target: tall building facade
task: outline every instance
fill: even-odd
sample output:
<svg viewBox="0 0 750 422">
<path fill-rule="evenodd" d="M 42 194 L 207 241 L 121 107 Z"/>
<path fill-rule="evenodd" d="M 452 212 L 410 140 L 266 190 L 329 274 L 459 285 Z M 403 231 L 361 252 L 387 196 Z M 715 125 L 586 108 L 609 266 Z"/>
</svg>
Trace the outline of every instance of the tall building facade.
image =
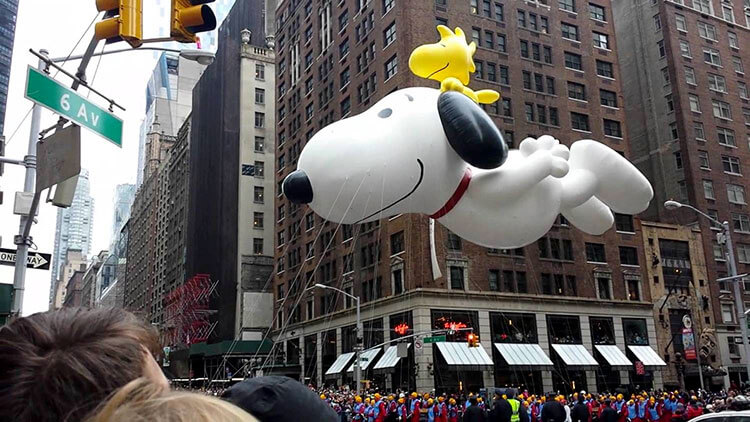
<svg viewBox="0 0 750 422">
<path fill-rule="evenodd" d="M 275 0 L 260 2 L 237 2 L 219 31 L 220 43 L 215 63 L 206 70 L 193 92 L 194 109 L 190 138 L 190 166 L 186 268 L 187 278 L 206 273 L 217 284 L 210 306 L 218 313 L 210 319 L 215 326 L 208 341 L 238 340 L 259 343 L 265 337 L 272 315 L 272 296 L 269 285 L 273 266 L 273 227 L 275 179 L 271 173 L 275 159 L 275 58 L 271 43 L 267 43 L 266 34 L 273 34 L 273 20 L 264 21 L 265 10 L 275 10 Z"/>
<path fill-rule="evenodd" d="M 425 391 L 478 390 L 483 387 L 522 386 L 534 391 L 611 391 L 622 385 L 661 388 L 664 362 L 660 359 L 650 294 L 644 280 L 643 243 L 639 220 L 616 214 L 616 227 L 600 237 L 582 234 L 560 218 L 546 237 L 527 247 L 513 250 L 488 249 L 468 243 L 438 224 L 435 229 L 437 260 L 442 276 L 431 273 L 429 218 L 417 215 L 402 215 L 374 223 L 350 226 L 327 222 L 303 206 L 295 206 L 280 195 L 276 197 L 276 245 L 274 370 L 315 384 L 352 382 L 352 359 L 356 343 L 354 302 L 329 290 L 310 289 L 316 282 L 335 287 L 362 299 L 364 378 L 383 387 Z M 392 0 L 363 1 L 285 0 L 277 7 L 277 184 L 294 169 L 301 150 L 314 133 L 333 121 L 364 111 L 393 90 L 411 86 L 438 86 L 409 73 L 408 58 L 414 47 L 437 40 L 436 24 L 462 28 L 477 47 L 472 89 L 492 88 L 503 95 L 499 102 L 484 107 L 514 149 L 527 136 L 553 135 L 566 145 L 585 137 L 597 140 L 627 156 L 629 152 L 611 1 L 558 0 L 517 2 L 481 0 L 403 2 Z M 409 342 L 407 357 L 397 357 L 394 341 L 407 334 L 468 327 L 481 337 L 481 347 L 468 349 L 465 330 L 449 332 L 444 343 Z"/>
<path fill-rule="evenodd" d="M 114 200 L 114 209 L 111 239 L 113 244 L 116 243 L 118 237 L 124 225 L 127 221 L 130 215 L 130 211 L 135 195 L 136 189 L 134 184 L 120 184 L 116 186 Z"/>
<path fill-rule="evenodd" d="M 705 319 L 715 324 L 720 355 L 717 362 L 725 368 L 724 386 L 747 379 L 744 363 L 748 357 L 744 353 L 731 283 L 720 283 L 715 280 L 727 276 L 726 245 L 717 238 L 718 228 L 691 211 L 668 211 L 662 206 L 665 200 L 672 199 L 690 204 L 720 221 L 730 221 L 740 275 L 750 270 L 750 216 L 745 193 L 750 185 L 745 177 L 750 159 L 750 96 L 746 74 L 750 65 L 750 1 L 744 0 L 631 0 L 613 2 L 618 40 L 621 46 L 619 54 L 624 84 L 630 88 L 625 93 L 624 104 L 627 112 L 632 158 L 652 182 L 656 196 L 647 215 L 655 220 L 694 225 L 700 230 L 706 265 L 706 281 L 711 288 L 712 315 Z M 749 283 L 743 286 L 743 301 L 750 302 Z M 669 348 L 664 354 L 674 357 L 676 350 Z"/>
<path fill-rule="evenodd" d="M 136 187 L 139 187 L 144 179 L 144 169 L 148 164 L 146 159 L 148 138 L 150 133 L 157 133 L 169 136 L 175 136 L 192 109 L 192 91 L 205 68 L 205 66 L 170 53 L 163 53 L 159 58 L 147 85 L 146 94 L 146 114 L 141 126 L 139 142 L 137 177 Z"/>
<path fill-rule="evenodd" d="M 89 170 L 82 169 L 79 175 L 73 201 L 70 207 L 58 210 L 55 234 L 54 248 L 52 253 L 50 303 L 56 295 L 55 291 L 60 283 L 60 288 L 64 288 L 66 281 L 60 282 L 61 265 L 65 261 L 66 253 L 69 249 L 79 250 L 84 257 L 89 257 L 92 239 L 94 199 L 90 194 Z"/>
<path fill-rule="evenodd" d="M 8 93 L 8 89 L 11 67 L 11 63 L 15 34 L 16 19 L 18 12 L 18 0 L 0 0 L 0 136 L 4 135 L 4 123 Z"/>
</svg>

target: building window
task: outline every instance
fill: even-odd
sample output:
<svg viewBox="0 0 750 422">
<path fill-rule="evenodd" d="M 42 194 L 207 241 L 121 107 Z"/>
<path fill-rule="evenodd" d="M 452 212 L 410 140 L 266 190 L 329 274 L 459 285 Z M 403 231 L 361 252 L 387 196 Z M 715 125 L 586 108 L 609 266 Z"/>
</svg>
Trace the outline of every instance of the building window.
<svg viewBox="0 0 750 422">
<path fill-rule="evenodd" d="M 394 255 L 404 251 L 404 231 L 399 232 L 395 233 L 390 236 L 390 241 L 391 255 Z"/>
<path fill-rule="evenodd" d="M 598 298 L 604 300 L 612 300 L 611 281 L 611 277 L 607 276 L 596 276 L 597 296 Z"/>
<path fill-rule="evenodd" d="M 254 169 L 255 169 L 254 173 L 255 177 L 260 178 L 264 178 L 264 162 L 260 161 L 255 161 L 254 164 Z"/>
<path fill-rule="evenodd" d="M 676 26 L 676 27 L 678 31 L 687 32 L 687 27 L 686 20 L 684 16 L 679 14 L 675 14 Z"/>
<path fill-rule="evenodd" d="M 500 22 L 504 22 L 504 6 L 503 4 L 499 2 L 495 2 L 494 7 L 495 5 L 495 19 Z"/>
<path fill-rule="evenodd" d="M 639 265 L 638 261 L 638 257 L 637 248 L 631 247 L 620 246 L 619 249 L 620 261 L 621 265 L 631 265 L 635 266 Z"/>
<path fill-rule="evenodd" d="M 264 188 L 260 186 L 255 186 L 254 189 L 254 202 L 256 203 L 263 204 L 264 202 Z"/>
<path fill-rule="evenodd" d="M 583 114 L 574 112 L 570 112 L 572 129 L 582 131 L 589 132 L 590 130 L 588 115 Z"/>
<path fill-rule="evenodd" d="M 349 96 L 348 96 L 340 103 L 341 115 L 344 116 L 348 115 L 351 109 L 351 101 Z"/>
<path fill-rule="evenodd" d="M 732 147 L 736 146 L 735 138 L 735 134 L 733 130 L 728 129 L 724 128 L 717 128 L 718 140 L 720 145 L 728 146 L 732 146 Z"/>
<path fill-rule="evenodd" d="M 548 315 L 547 318 L 548 334 L 550 343 L 555 344 L 582 344 L 580 321 L 578 316 Z"/>
<path fill-rule="evenodd" d="M 704 196 L 706 199 L 715 200 L 715 197 L 713 183 L 711 180 L 703 179 L 702 181 L 704 193 Z"/>
<path fill-rule="evenodd" d="M 739 96 L 741 99 L 750 99 L 750 95 L 749 93 L 747 84 L 743 82 L 737 81 L 738 86 L 738 90 Z M 750 125 L 750 120 L 746 120 L 745 124 Z"/>
<path fill-rule="evenodd" d="M 500 78 L 499 79 L 499 83 L 505 85 L 509 85 L 509 72 L 508 67 L 500 65 L 498 66 Z"/>
<path fill-rule="evenodd" d="M 732 219 L 734 230 L 739 232 L 750 233 L 750 217 L 746 214 L 732 213 Z"/>
<path fill-rule="evenodd" d="M 559 0 L 558 2 L 560 10 L 564 10 L 566 11 L 575 13 L 576 11 L 576 7 L 575 0 Z"/>
<path fill-rule="evenodd" d="M 623 318 L 622 322 L 625 341 L 626 345 L 649 345 L 647 326 L 645 319 L 635 319 Z"/>
<path fill-rule="evenodd" d="M 710 167 L 708 153 L 707 151 L 700 151 L 699 149 L 698 153 L 699 159 L 699 165 L 701 169 L 705 169 L 710 170 Z"/>
<path fill-rule="evenodd" d="M 737 244 L 737 253 L 738 261 L 741 263 L 750 263 L 750 245 L 746 244 Z M 749 290 L 746 287 L 745 291 Z"/>
<path fill-rule="evenodd" d="M 727 36 L 728 34 L 729 45 L 730 47 L 735 49 L 739 49 L 739 43 L 737 34 L 733 32 L 729 31 L 728 30 Z"/>
<path fill-rule="evenodd" d="M 719 51 L 715 49 L 705 47 L 703 48 L 704 62 L 709 64 L 717 66 L 721 66 L 721 60 Z"/>
<path fill-rule="evenodd" d="M 255 78 L 258 80 L 264 81 L 265 79 L 265 68 L 264 64 L 259 64 L 259 63 L 255 65 Z"/>
<path fill-rule="evenodd" d="M 253 227 L 255 228 L 262 229 L 264 226 L 264 214 L 261 212 L 254 212 Z"/>
<path fill-rule="evenodd" d="M 641 301 L 640 286 L 640 280 L 636 278 L 627 278 L 626 281 L 628 293 L 628 300 L 635 301 Z"/>
<path fill-rule="evenodd" d="M 601 6 L 591 3 L 589 3 L 589 10 L 591 19 L 606 22 L 605 8 Z"/>
<path fill-rule="evenodd" d="M 264 242 L 262 238 L 254 238 L 253 241 L 253 253 L 256 254 L 263 254 L 263 246 Z"/>
<path fill-rule="evenodd" d="M 691 67 L 686 66 L 684 67 L 685 77 L 686 83 L 692 85 L 697 85 L 696 80 L 694 69 Z"/>
<path fill-rule="evenodd" d="M 277 233 L 277 245 L 280 246 L 285 244 L 285 232 L 286 231 L 282 230 Z M 282 265 L 281 263 L 280 266 Z"/>
<path fill-rule="evenodd" d="M 613 64 L 608 62 L 596 60 L 597 75 L 602 76 L 608 78 L 614 78 Z"/>
<path fill-rule="evenodd" d="M 732 59 L 735 72 L 739 74 L 744 74 L 744 67 L 742 61 L 740 57 L 733 56 Z"/>
<path fill-rule="evenodd" d="M 722 164 L 724 172 L 732 174 L 741 175 L 741 168 L 739 158 L 730 156 L 722 156 Z"/>
<path fill-rule="evenodd" d="M 604 106 L 616 108 L 617 106 L 617 98 L 616 93 L 608 90 L 600 89 L 600 103 Z"/>
<path fill-rule="evenodd" d="M 265 141 L 264 137 L 260 137 L 256 136 L 255 138 L 255 142 L 254 151 L 260 153 L 264 152 L 265 142 Z"/>
<path fill-rule="evenodd" d="M 730 184 L 726 184 L 728 199 L 730 203 L 743 205 L 746 204 L 744 187 L 740 185 Z"/>
<path fill-rule="evenodd" d="M 518 27 L 522 28 L 526 28 L 527 25 L 526 20 L 526 12 L 522 10 L 518 10 L 517 13 L 517 17 Z"/>
<path fill-rule="evenodd" d="M 721 303 L 722 323 L 735 323 L 735 315 L 734 308 L 733 304 L 729 303 Z"/>
<path fill-rule="evenodd" d="M 565 62 L 565 66 L 568 68 L 581 71 L 583 70 L 581 55 L 568 52 L 564 52 Z"/>
<path fill-rule="evenodd" d="M 576 41 L 580 41 L 579 31 L 577 26 L 567 23 L 561 22 L 562 37 L 567 39 Z"/>
<path fill-rule="evenodd" d="M 718 41 L 717 33 L 715 25 L 709 24 L 698 20 L 697 24 L 700 36 L 705 39 L 712 41 Z"/>
<path fill-rule="evenodd" d="M 588 262 L 603 263 L 607 263 L 606 259 L 605 248 L 603 244 L 595 243 L 587 243 L 585 244 L 586 256 Z"/>
<path fill-rule="evenodd" d="M 587 97 L 586 96 L 585 86 L 582 84 L 571 82 L 567 82 L 568 90 L 568 97 L 571 99 L 586 101 Z"/>
<path fill-rule="evenodd" d="M 593 32 L 593 45 L 598 48 L 609 50 L 610 48 L 609 43 L 609 39 L 607 34 Z"/>
<path fill-rule="evenodd" d="M 509 98 L 504 97 L 501 99 L 502 103 L 502 115 L 505 117 L 511 117 L 513 116 L 512 112 L 512 108 L 511 99 Z"/>
<path fill-rule="evenodd" d="M 621 232 L 634 233 L 635 231 L 633 219 L 631 215 L 615 213 L 615 219 L 616 231 Z"/>
<path fill-rule="evenodd" d="M 385 29 L 383 33 L 384 39 L 384 48 L 390 45 L 390 44 L 396 40 L 396 31 L 395 22 L 393 22 Z"/>
<path fill-rule="evenodd" d="M 460 266 L 449 266 L 450 276 L 450 283 L 451 289 L 458 290 L 464 290 L 464 268 Z"/>
<path fill-rule="evenodd" d="M 700 106 L 700 101 L 698 96 L 691 94 L 689 94 L 689 98 L 690 110 L 693 112 L 697 113 L 701 113 Z"/>
<path fill-rule="evenodd" d="M 265 114 L 261 112 L 255 112 L 255 127 L 258 128 L 264 128 L 265 126 Z"/>
<path fill-rule="evenodd" d="M 717 92 L 726 93 L 726 79 L 722 76 L 709 73 L 708 75 L 709 89 Z"/>
<path fill-rule="evenodd" d="M 694 135 L 697 141 L 698 140 L 705 141 L 705 133 L 703 124 L 700 122 L 694 122 L 693 128 L 694 130 Z"/>
<path fill-rule="evenodd" d="M 711 103 L 713 106 L 714 113 L 714 117 L 719 117 L 717 118 L 723 119 L 732 120 L 732 110 L 729 106 L 729 103 L 725 103 L 724 101 L 712 100 Z"/>
<path fill-rule="evenodd" d="M 606 136 L 614 137 L 618 138 L 622 138 L 621 123 L 617 121 L 607 119 L 603 119 L 604 128 L 604 132 Z"/>
<path fill-rule="evenodd" d="M 682 56 L 688 58 L 692 58 L 690 47 L 689 43 L 687 41 L 683 40 L 679 40 L 679 44 L 680 50 Z"/>
<path fill-rule="evenodd" d="M 733 10 L 731 6 L 724 4 L 722 4 L 722 15 L 725 20 L 734 23 L 734 19 Z"/>
<path fill-rule="evenodd" d="M 392 274 L 393 292 L 394 295 L 398 295 L 404 292 L 403 268 L 399 267 L 392 270 Z"/>
<path fill-rule="evenodd" d="M 660 15 L 656 14 L 658 15 L 653 16 L 653 20 L 655 29 L 656 31 L 660 31 L 662 27 L 661 23 L 661 19 Z"/>
<path fill-rule="evenodd" d="M 398 60 L 396 55 L 393 55 L 385 64 L 385 80 L 389 79 L 396 74 L 398 70 L 397 68 L 397 64 Z"/>
</svg>

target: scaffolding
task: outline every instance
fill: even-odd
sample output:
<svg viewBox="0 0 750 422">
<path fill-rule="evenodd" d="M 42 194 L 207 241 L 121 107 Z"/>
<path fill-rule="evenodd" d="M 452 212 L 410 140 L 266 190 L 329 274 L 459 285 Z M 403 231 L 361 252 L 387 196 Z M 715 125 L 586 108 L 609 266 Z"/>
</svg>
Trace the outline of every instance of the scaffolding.
<svg viewBox="0 0 750 422">
<path fill-rule="evenodd" d="M 167 295 L 165 299 L 166 314 L 165 323 L 165 344 L 175 347 L 183 347 L 188 348 L 193 344 L 207 341 L 218 322 L 210 322 L 211 317 L 217 311 L 210 309 L 210 298 L 216 291 L 218 281 L 214 282 L 208 274 L 196 274 L 175 290 Z"/>
</svg>

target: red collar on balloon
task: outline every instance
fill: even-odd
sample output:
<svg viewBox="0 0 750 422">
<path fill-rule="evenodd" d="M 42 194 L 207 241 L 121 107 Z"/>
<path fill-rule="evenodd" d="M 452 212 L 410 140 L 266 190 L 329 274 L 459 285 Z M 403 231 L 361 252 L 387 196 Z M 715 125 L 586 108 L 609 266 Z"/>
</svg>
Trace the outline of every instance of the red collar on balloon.
<svg viewBox="0 0 750 422">
<path fill-rule="evenodd" d="M 429 216 L 431 219 L 438 219 L 449 213 L 458 203 L 462 198 L 468 188 L 472 178 L 472 173 L 471 168 L 467 167 L 459 184 L 453 194 L 443 206 L 435 213 Z"/>
</svg>

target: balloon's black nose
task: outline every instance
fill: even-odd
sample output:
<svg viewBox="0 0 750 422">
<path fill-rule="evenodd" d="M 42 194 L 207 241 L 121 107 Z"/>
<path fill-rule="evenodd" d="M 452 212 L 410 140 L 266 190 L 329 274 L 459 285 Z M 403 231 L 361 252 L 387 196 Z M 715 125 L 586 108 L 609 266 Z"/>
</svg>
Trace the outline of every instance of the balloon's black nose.
<svg viewBox="0 0 750 422">
<path fill-rule="evenodd" d="M 303 170 L 296 170 L 288 175 L 285 179 L 282 187 L 284 195 L 293 203 L 302 204 L 307 204 L 313 201 L 313 190 L 309 178 Z"/>
</svg>

